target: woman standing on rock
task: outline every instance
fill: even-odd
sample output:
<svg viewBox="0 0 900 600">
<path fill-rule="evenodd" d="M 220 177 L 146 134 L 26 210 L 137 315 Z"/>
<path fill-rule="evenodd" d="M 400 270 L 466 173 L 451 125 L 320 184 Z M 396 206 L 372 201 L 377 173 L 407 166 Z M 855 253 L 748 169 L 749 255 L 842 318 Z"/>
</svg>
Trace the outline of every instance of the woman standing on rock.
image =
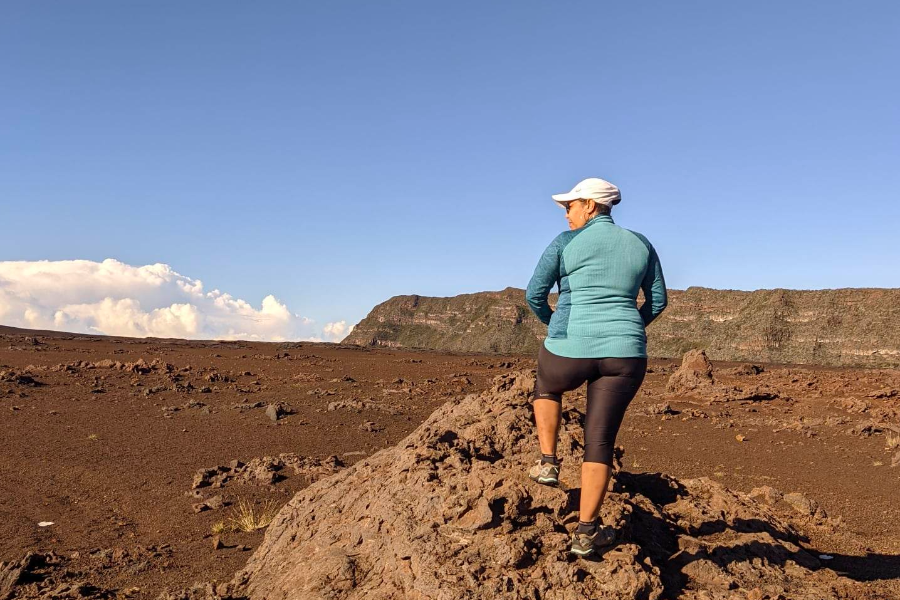
<svg viewBox="0 0 900 600">
<path fill-rule="evenodd" d="M 591 555 L 596 547 L 612 544 L 616 531 L 598 525 L 599 512 L 611 474 L 614 442 L 625 412 L 644 379 L 647 362 L 645 329 L 667 306 L 667 295 L 661 266 L 655 250 L 645 236 L 617 226 L 610 215 L 611 207 L 622 200 L 618 188 L 605 180 L 590 177 L 577 184 L 570 193 L 552 196 L 565 210 L 570 230 L 558 235 L 544 252 L 527 287 L 526 300 L 537 317 L 548 326 L 548 334 L 539 352 L 534 398 L 534 411 L 542 457 L 531 469 L 528 476 L 539 483 L 557 486 L 560 464 L 556 454 L 562 395 L 587 383 L 587 406 L 584 431 L 585 451 L 582 474 L 579 524 L 573 536 L 570 552 L 580 556 Z M 548 305 L 548 294 L 555 283 L 560 293 L 555 312 Z M 637 308 L 638 290 L 644 291 L 645 303 Z"/>
</svg>

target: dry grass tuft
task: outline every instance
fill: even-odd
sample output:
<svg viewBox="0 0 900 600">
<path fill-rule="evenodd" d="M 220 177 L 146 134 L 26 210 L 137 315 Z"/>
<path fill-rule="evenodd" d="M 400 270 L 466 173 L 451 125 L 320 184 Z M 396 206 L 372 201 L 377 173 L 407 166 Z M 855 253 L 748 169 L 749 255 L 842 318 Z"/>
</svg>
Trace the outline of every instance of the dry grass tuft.
<svg viewBox="0 0 900 600">
<path fill-rule="evenodd" d="M 265 504 L 258 510 L 251 502 L 241 499 L 233 509 L 233 513 L 228 522 L 228 525 L 232 531 L 252 532 L 267 527 L 272 521 L 277 513 L 279 508 L 275 503 L 270 500 L 265 502 Z"/>
<path fill-rule="evenodd" d="M 895 434 L 889 431 L 886 438 L 886 448 L 889 450 L 900 448 L 900 434 Z"/>
<path fill-rule="evenodd" d="M 218 535 L 223 533 L 228 530 L 228 526 L 224 521 L 220 521 L 213 524 L 211 528 L 211 533 L 214 535 Z"/>
</svg>

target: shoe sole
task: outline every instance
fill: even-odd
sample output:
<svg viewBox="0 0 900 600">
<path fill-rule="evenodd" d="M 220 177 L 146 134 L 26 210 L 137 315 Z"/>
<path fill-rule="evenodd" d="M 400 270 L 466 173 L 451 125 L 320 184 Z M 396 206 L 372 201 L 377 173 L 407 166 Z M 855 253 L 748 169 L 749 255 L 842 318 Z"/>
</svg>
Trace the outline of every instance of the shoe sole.
<svg viewBox="0 0 900 600">
<path fill-rule="evenodd" d="M 607 543 L 598 543 L 593 545 L 590 549 L 586 550 L 578 550 L 570 547 L 569 553 L 580 557 L 588 556 L 592 554 L 596 553 L 598 548 L 605 548 L 610 547 L 615 545 L 616 540 L 612 539 Z"/>
<path fill-rule="evenodd" d="M 559 479 L 554 479 L 539 477 L 537 478 L 531 477 L 529 478 L 535 481 L 540 484 L 551 486 L 559 486 Z"/>
</svg>

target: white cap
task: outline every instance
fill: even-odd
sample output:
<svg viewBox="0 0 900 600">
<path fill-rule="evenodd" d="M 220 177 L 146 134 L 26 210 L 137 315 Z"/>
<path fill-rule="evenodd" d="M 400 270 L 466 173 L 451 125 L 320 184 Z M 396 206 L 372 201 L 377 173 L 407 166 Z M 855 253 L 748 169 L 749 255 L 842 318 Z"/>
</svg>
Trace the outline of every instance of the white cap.
<svg viewBox="0 0 900 600">
<path fill-rule="evenodd" d="M 578 183 L 570 192 L 562 194 L 552 195 L 553 200 L 563 207 L 570 201 L 582 199 L 585 200 L 591 199 L 598 203 L 610 206 L 618 204 L 621 200 L 621 195 L 619 189 L 614 185 L 609 182 L 599 178 L 588 178 Z"/>
</svg>

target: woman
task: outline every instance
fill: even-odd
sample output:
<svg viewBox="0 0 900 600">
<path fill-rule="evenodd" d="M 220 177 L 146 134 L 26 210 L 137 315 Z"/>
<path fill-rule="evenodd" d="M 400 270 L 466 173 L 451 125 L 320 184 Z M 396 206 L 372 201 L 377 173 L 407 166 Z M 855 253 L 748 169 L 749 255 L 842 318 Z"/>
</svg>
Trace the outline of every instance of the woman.
<svg viewBox="0 0 900 600">
<path fill-rule="evenodd" d="M 572 538 L 571 553 L 585 557 L 595 552 L 595 548 L 613 543 L 616 531 L 598 525 L 598 516 L 611 473 L 615 439 L 627 407 L 643 381 L 647 363 L 645 329 L 668 305 L 662 270 L 654 248 L 644 236 L 616 225 L 610 215 L 612 206 L 622 201 L 618 188 L 603 179 L 589 178 L 576 185 L 570 193 L 552 196 L 565 209 L 570 231 L 559 234 L 545 250 L 527 287 L 526 300 L 537 317 L 548 326 L 548 334 L 539 352 L 534 398 L 534 412 L 542 456 L 528 474 L 539 483 L 557 486 L 560 464 L 556 452 L 562 394 L 587 383 L 587 407 L 585 421 L 585 454 L 582 466 L 579 524 Z M 548 305 L 548 294 L 555 283 L 560 294 L 555 312 Z M 637 308 L 638 290 L 644 290 L 645 303 Z"/>
</svg>

